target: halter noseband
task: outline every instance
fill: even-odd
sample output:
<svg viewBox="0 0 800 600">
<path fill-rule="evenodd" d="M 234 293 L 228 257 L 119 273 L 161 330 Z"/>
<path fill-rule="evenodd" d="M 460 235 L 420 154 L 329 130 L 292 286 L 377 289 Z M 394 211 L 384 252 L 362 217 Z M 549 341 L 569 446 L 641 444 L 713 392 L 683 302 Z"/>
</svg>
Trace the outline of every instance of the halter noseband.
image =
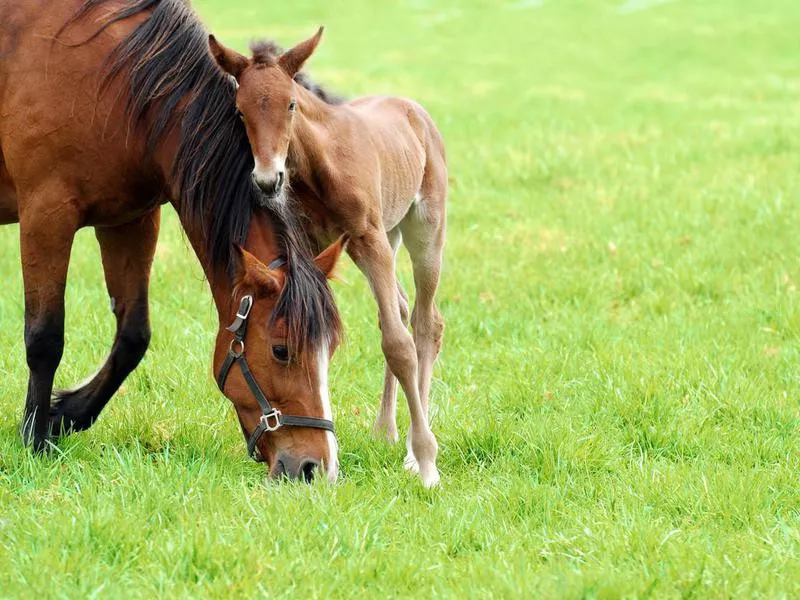
<svg viewBox="0 0 800 600">
<path fill-rule="evenodd" d="M 273 407 L 261 389 L 251 372 L 244 355 L 245 348 L 244 339 L 246 334 L 247 322 L 254 301 L 252 295 L 247 295 L 242 298 L 234 322 L 226 328 L 234 334 L 227 356 L 220 370 L 217 380 L 218 387 L 224 394 L 224 386 L 232 366 L 237 363 L 250 390 L 257 401 L 263 413 L 256 428 L 248 441 L 248 455 L 259 463 L 264 461 L 257 449 L 257 443 L 264 433 L 275 431 L 283 426 L 305 427 L 325 430 L 335 434 L 334 425 L 331 420 L 315 417 L 283 415 L 280 410 Z M 283 265 L 283 259 L 277 259 L 268 266 L 272 269 Z"/>
</svg>

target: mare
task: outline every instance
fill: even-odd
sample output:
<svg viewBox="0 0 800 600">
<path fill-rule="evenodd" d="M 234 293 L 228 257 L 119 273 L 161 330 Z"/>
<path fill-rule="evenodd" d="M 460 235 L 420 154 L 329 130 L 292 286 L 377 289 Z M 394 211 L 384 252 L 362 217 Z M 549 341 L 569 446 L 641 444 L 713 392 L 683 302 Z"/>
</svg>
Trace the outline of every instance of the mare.
<svg viewBox="0 0 800 600">
<path fill-rule="evenodd" d="M 244 127 L 235 111 L 235 82 L 221 72 L 207 51 L 207 32 L 184 0 L 0 0 L 0 223 L 19 223 L 25 314 L 24 338 L 29 380 L 20 433 L 37 452 L 47 449 L 52 436 L 88 429 L 144 354 L 149 344 L 148 288 L 163 203 L 172 204 L 209 283 L 220 321 L 212 365 L 225 395 L 233 402 L 244 435 L 251 438 L 253 453 L 267 462 L 272 476 L 337 478 L 338 461 L 327 382 L 328 362 L 336 347 L 341 325 L 327 280 L 343 246 L 339 241 L 315 259 L 290 213 L 267 201 L 252 180 L 253 161 Z M 96 375 L 75 390 L 53 392 L 53 382 L 64 348 L 64 295 L 70 252 L 77 229 L 95 227 L 117 331 L 109 356 Z M 244 310 L 248 328 L 234 315 Z M 242 368 L 230 370 L 231 355 Z"/>
<path fill-rule="evenodd" d="M 321 40 L 322 27 L 315 36 L 283 53 L 271 42 L 254 46 L 251 59 L 221 45 L 212 35 L 209 39 L 210 51 L 222 69 L 239 81 L 236 103 L 244 123 L 254 156 L 254 178 L 265 194 L 285 205 L 288 197 L 305 217 L 310 237 L 318 241 L 343 233 L 349 235 L 348 253 L 367 278 L 377 303 L 386 366 L 381 408 L 374 428 L 392 442 L 397 441 L 396 410 L 396 382 L 400 381 L 410 409 L 411 423 L 407 443 L 406 467 L 419 473 L 425 486 L 430 487 L 440 482 L 436 466 L 437 442 L 428 424 L 428 404 L 433 365 L 441 348 L 444 324 L 435 302 L 444 246 L 448 176 L 442 137 L 427 112 L 416 102 L 398 97 L 370 96 L 336 104 L 327 103 L 301 86 L 294 80 Z M 396 253 L 402 240 L 412 260 L 416 297 L 411 319 L 413 338 L 407 329 L 408 299 L 395 274 Z"/>
</svg>

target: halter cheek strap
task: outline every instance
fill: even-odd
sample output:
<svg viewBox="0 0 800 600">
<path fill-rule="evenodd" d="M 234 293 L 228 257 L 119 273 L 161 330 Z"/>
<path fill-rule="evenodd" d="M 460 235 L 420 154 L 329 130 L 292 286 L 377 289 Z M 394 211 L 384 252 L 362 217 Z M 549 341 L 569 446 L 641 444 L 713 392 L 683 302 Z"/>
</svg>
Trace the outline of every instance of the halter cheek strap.
<svg viewBox="0 0 800 600">
<path fill-rule="evenodd" d="M 283 426 L 288 426 L 312 428 L 328 431 L 335 434 L 334 424 L 331 420 L 315 417 L 283 415 L 279 410 L 273 407 L 255 379 L 244 356 L 247 321 L 253 305 L 253 296 L 247 295 L 242 298 L 234 321 L 227 329 L 234 334 L 228 353 L 217 378 L 217 385 L 224 394 L 224 385 L 234 364 L 238 364 L 242 374 L 249 388 L 259 405 L 263 413 L 256 428 L 248 440 L 248 456 L 261 463 L 264 459 L 258 454 L 257 443 L 264 433 L 274 431 Z M 275 269 L 283 262 L 274 261 L 268 266 Z"/>
</svg>

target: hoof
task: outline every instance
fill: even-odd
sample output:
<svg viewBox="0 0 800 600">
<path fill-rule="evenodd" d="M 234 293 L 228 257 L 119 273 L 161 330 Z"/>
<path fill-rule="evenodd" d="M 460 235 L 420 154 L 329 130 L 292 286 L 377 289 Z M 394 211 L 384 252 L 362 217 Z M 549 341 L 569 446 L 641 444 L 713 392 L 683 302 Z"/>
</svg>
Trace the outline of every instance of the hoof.
<svg viewBox="0 0 800 600">
<path fill-rule="evenodd" d="M 440 476 L 435 464 L 432 463 L 424 467 L 421 467 L 419 472 L 424 488 L 429 489 L 440 486 Z"/>
<path fill-rule="evenodd" d="M 82 414 L 81 410 L 86 402 L 80 391 L 58 391 L 53 394 L 50 410 L 50 431 L 52 436 L 61 437 L 88 429 L 94 423 L 94 418 Z"/>
<path fill-rule="evenodd" d="M 377 419 L 373 426 L 373 436 L 377 439 L 382 440 L 390 444 L 394 444 L 399 441 L 399 437 L 396 424 L 392 423 L 385 423 Z"/>
<path fill-rule="evenodd" d="M 24 419 L 20 426 L 20 435 L 24 444 L 32 449 L 34 453 L 39 454 L 47 453 L 50 448 L 50 440 L 47 434 L 41 435 L 37 435 L 34 430 L 34 421 L 31 417 Z"/>
<path fill-rule="evenodd" d="M 404 460 L 404 468 L 408 471 L 412 473 L 419 473 L 419 463 L 410 451 L 406 456 Z"/>
</svg>

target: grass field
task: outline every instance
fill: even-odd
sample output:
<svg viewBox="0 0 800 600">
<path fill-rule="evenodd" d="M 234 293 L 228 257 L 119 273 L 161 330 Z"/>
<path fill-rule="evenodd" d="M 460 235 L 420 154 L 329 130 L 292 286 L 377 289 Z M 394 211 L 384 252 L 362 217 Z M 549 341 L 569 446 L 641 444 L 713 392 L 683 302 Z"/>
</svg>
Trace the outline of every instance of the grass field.
<svg viewBox="0 0 800 600">
<path fill-rule="evenodd" d="M 151 286 L 154 341 L 145 360 L 91 431 L 63 441 L 55 457 L 32 458 L 17 436 L 27 376 L 22 336 L 23 311 L 17 228 L 0 229 L 0 367 L 5 378 L 0 403 L 0 597 L 112 598 L 285 596 L 300 597 L 743 597 L 800 595 L 800 265 L 800 75 L 797 50 L 800 4 L 796 0 L 748 1 L 567 0 L 239 1 L 195 0 L 196 9 L 221 40 L 242 49 L 253 36 L 268 35 L 290 44 L 326 24 L 326 38 L 310 68 L 316 78 L 349 95 L 382 91 L 412 96 L 428 107 L 447 139 L 452 176 L 446 265 L 440 299 L 448 330 L 433 389 L 433 426 L 440 443 L 441 489 L 427 492 L 401 469 L 404 446 L 391 447 L 370 438 L 383 375 L 375 308 L 364 282 L 350 263 L 335 288 L 349 337 L 331 365 L 332 395 L 341 447 L 342 476 L 337 486 L 265 484 L 263 467 L 249 461 L 230 405 L 217 391 L 208 372 L 216 318 L 202 275 L 168 208 Z M 93 234 L 84 230 L 74 248 L 68 295 L 66 352 L 56 381 L 67 387 L 91 374 L 109 349 L 113 328 Z M 403 279 L 410 284 L 408 261 L 402 257 Z"/>
</svg>

